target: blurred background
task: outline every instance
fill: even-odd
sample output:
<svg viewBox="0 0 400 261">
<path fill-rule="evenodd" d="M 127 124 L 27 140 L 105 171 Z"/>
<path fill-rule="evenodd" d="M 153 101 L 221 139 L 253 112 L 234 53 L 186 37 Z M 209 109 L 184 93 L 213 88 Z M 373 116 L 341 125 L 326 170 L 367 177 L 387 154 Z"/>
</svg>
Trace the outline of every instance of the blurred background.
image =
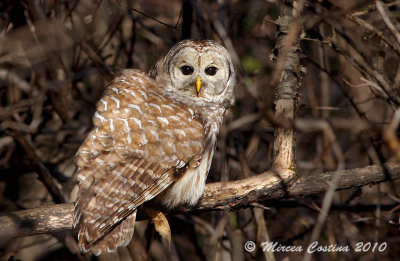
<svg viewBox="0 0 400 261">
<path fill-rule="evenodd" d="M 207 182 L 235 180 L 257 175 L 271 168 L 274 127 L 268 116 L 274 110 L 274 87 L 270 82 L 275 69 L 269 55 L 274 48 L 277 30 L 275 22 L 283 6 L 282 1 L 248 0 L 145 0 L 129 1 L 97 0 L 2 0 L 0 7 L 0 212 L 13 211 L 64 202 L 73 202 L 76 192 L 74 155 L 91 128 L 96 103 L 115 74 L 126 67 L 147 70 L 175 43 L 186 38 L 217 40 L 226 46 L 232 55 L 239 75 L 236 90 L 237 104 L 228 112 Z M 395 135 L 386 138 L 385 132 L 400 102 L 400 47 L 399 36 L 400 2 L 383 1 L 384 13 L 394 26 L 390 31 L 372 1 L 321 1 L 298 1 L 305 6 L 298 20 L 303 26 L 299 53 L 303 67 L 303 83 L 298 94 L 297 118 L 310 120 L 309 127 L 297 132 L 296 174 L 300 176 L 336 170 L 340 164 L 349 169 L 397 161 L 397 125 L 393 125 Z M 0 256 L 8 260 L 266 260 L 266 254 L 259 248 L 252 252 L 245 251 L 244 244 L 248 239 L 260 244 L 267 235 L 271 241 L 307 248 L 311 231 L 316 222 L 324 194 L 297 199 L 261 202 L 240 210 L 207 212 L 169 217 L 172 234 L 171 246 L 157 234 L 149 222 L 139 222 L 132 243 L 111 256 L 99 257 L 81 256 L 63 234 L 42 235 L 20 238 L 0 238 Z M 349 245 L 352 249 L 349 253 L 317 252 L 312 260 L 394 260 L 400 256 L 399 217 L 399 182 L 392 182 L 336 192 L 326 223 L 318 240 L 323 245 Z M 312 125 L 316 121 L 326 122 L 333 132 L 340 151 L 333 154 L 332 143 L 324 132 Z M 357 252 L 353 250 L 357 242 L 388 243 L 384 251 L 372 250 Z M 298 252 L 275 252 L 275 260 L 298 260 Z M 49 176 L 55 186 L 53 192 L 45 187 L 38 173 Z"/>
</svg>

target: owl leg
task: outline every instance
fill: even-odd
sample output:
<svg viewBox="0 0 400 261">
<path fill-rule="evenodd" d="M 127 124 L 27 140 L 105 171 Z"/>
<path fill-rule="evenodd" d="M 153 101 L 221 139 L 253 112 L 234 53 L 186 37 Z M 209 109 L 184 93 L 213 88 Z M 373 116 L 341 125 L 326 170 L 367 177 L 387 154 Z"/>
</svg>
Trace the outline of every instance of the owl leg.
<svg viewBox="0 0 400 261">
<path fill-rule="evenodd" d="M 102 238 L 103 239 L 90 247 L 93 254 L 97 256 L 102 253 L 106 253 L 114 252 L 118 247 L 123 246 L 127 246 L 131 240 L 133 235 L 135 222 L 136 218 L 137 210 L 136 210 L 125 219 L 114 229 Z M 79 241 L 79 247 L 82 249 L 87 248 L 88 242 L 82 236 Z"/>
</svg>

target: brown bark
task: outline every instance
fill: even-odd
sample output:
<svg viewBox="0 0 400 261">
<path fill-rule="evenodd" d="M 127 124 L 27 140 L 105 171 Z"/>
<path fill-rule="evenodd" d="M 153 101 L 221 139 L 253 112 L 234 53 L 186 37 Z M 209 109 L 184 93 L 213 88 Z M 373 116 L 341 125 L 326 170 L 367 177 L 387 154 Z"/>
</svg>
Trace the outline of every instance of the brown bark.
<svg viewBox="0 0 400 261">
<path fill-rule="evenodd" d="M 171 214 L 175 214 L 200 211 L 206 211 L 228 209 L 235 209 L 249 207 L 254 203 L 261 203 L 265 204 L 268 200 L 277 199 L 299 198 L 308 195 L 321 193 L 326 191 L 333 176 L 339 173 L 333 172 L 327 172 L 319 174 L 310 175 L 298 178 L 290 184 L 281 182 L 276 173 L 268 171 L 262 174 L 241 180 L 226 182 L 219 182 L 207 184 L 204 194 L 197 205 L 192 207 L 183 207 L 174 210 Z M 73 203 L 48 206 L 33 209 L 8 213 L 3 213 L 0 217 L 0 239 L 9 238 L 12 236 L 23 236 L 28 235 L 59 232 L 72 229 L 73 217 Z M 340 171 L 341 178 L 337 185 L 337 189 L 345 189 L 358 187 L 371 184 L 400 179 L 400 165 L 396 164 L 390 164 L 383 167 L 374 165 L 362 168 Z"/>
<path fill-rule="evenodd" d="M 281 10 L 280 16 L 276 22 L 278 28 L 277 35 L 277 39 L 275 47 L 271 54 L 271 59 L 276 60 L 276 67 L 272 79 L 272 84 L 276 86 L 275 93 L 275 117 L 284 120 L 294 120 L 297 109 L 297 99 L 299 87 L 301 84 L 301 76 L 299 52 L 300 48 L 299 42 L 301 31 L 301 25 L 297 20 L 292 17 L 292 8 L 288 5 L 283 4 Z M 275 129 L 274 137 L 274 146 L 273 150 L 274 158 L 273 168 L 278 171 L 282 178 L 288 178 L 294 175 L 295 164 L 294 160 L 295 156 L 295 133 L 293 129 L 285 129 L 280 127 Z"/>
</svg>

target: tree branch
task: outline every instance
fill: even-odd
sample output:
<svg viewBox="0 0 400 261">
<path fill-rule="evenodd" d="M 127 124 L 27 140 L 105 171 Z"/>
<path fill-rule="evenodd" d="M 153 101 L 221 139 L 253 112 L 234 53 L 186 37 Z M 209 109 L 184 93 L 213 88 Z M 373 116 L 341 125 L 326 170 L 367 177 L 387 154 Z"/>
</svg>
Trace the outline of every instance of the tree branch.
<svg viewBox="0 0 400 261">
<path fill-rule="evenodd" d="M 285 6 L 285 0 L 282 6 L 280 17 L 276 20 L 277 28 L 277 38 L 275 47 L 271 54 L 272 60 L 276 60 L 276 67 L 271 81 L 273 86 L 277 86 L 275 90 L 275 116 L 281 119 L 290 120 L 294 119 L 297 111 L 297 105 L 298 91 L 301 84 L 300 59 L 299 57 L 300 49 L 299 41 L 302 27 L 298 20 L 292 18 L 293 9 L 289 6 Z M 295 164 L 294 160 L 295 156 L 295 133 L 292 129 L 276 128 L 274 132 L 274 141 L 273 154 L 274 156 L 273 169 L 278 170 L 286 176 L 290 176 L 294 175 Z"/>
<path fill-rule="evenodd" d="M 307 195 L 316 194 L 326 191 L 330 184 L 332 177 L 337 174 L 342 175 L 337 185 L 337 189 L 345 189 L 358 187 L 371 184 L 400 179 L 400 165 L 396 164 L 389 164 L 384 167 L 375 165 L 362 168 L 339 171 L 342 173 L 332 172 L 327 172 L 319 174 L 309 175 L 298 178 L 289 184 L 285 181 L 280 179 L 276 173 L 269 171 L 262 174 L 241 180 L 226 182 L 219 182 L 207 184 L 204 194 L 197 205 L 192 207 L 182 207 L 175 210 L 169 214 L 176 214 L 203 211 L 207 211 L 227 209 L 238 209 L 252 206 L 252 203 L 265 203 L 269 200 L 275 199 L 292 198 L 302 197 Z M 24 236 L 38 234 L 59 232 L 72 229 L 73 219 L 73 204 L 69 203 L 43 207 L 27 210 L 8 213 L 3 213 L 0 216 L 0 240 L 6 238 L 17 236 Z"/>
<path fill-rule="evenodd" d="M 14 138 L 24 149 L 27 156 L 32 163 L 34 167 L 37 171 L 39 177 L 49 192 L 53 199 L 57 203 L 65 203 L 66 201 L 64 197 L 55 183 L 53 177 L 44 164 L 39 158 L 36 153 L 32 147 L 28 142 L 20 131 L 15 129 L 16 130 L 12 129 L 8 131 Z"/>
</svg>

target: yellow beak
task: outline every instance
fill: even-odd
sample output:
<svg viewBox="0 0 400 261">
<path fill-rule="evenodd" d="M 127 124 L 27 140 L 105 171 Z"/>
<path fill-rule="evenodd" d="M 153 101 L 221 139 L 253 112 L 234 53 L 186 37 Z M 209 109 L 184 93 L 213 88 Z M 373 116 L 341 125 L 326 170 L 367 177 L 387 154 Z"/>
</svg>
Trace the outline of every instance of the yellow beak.
<svg viewBox="0 0 400 261">
<path fill-rule="evenodd" d="M 201 87 L 202 84 L 200 76 L 198 76 L 196 80 L 196 90 L 197 94 L 199 94 Z"/>
</svg>

